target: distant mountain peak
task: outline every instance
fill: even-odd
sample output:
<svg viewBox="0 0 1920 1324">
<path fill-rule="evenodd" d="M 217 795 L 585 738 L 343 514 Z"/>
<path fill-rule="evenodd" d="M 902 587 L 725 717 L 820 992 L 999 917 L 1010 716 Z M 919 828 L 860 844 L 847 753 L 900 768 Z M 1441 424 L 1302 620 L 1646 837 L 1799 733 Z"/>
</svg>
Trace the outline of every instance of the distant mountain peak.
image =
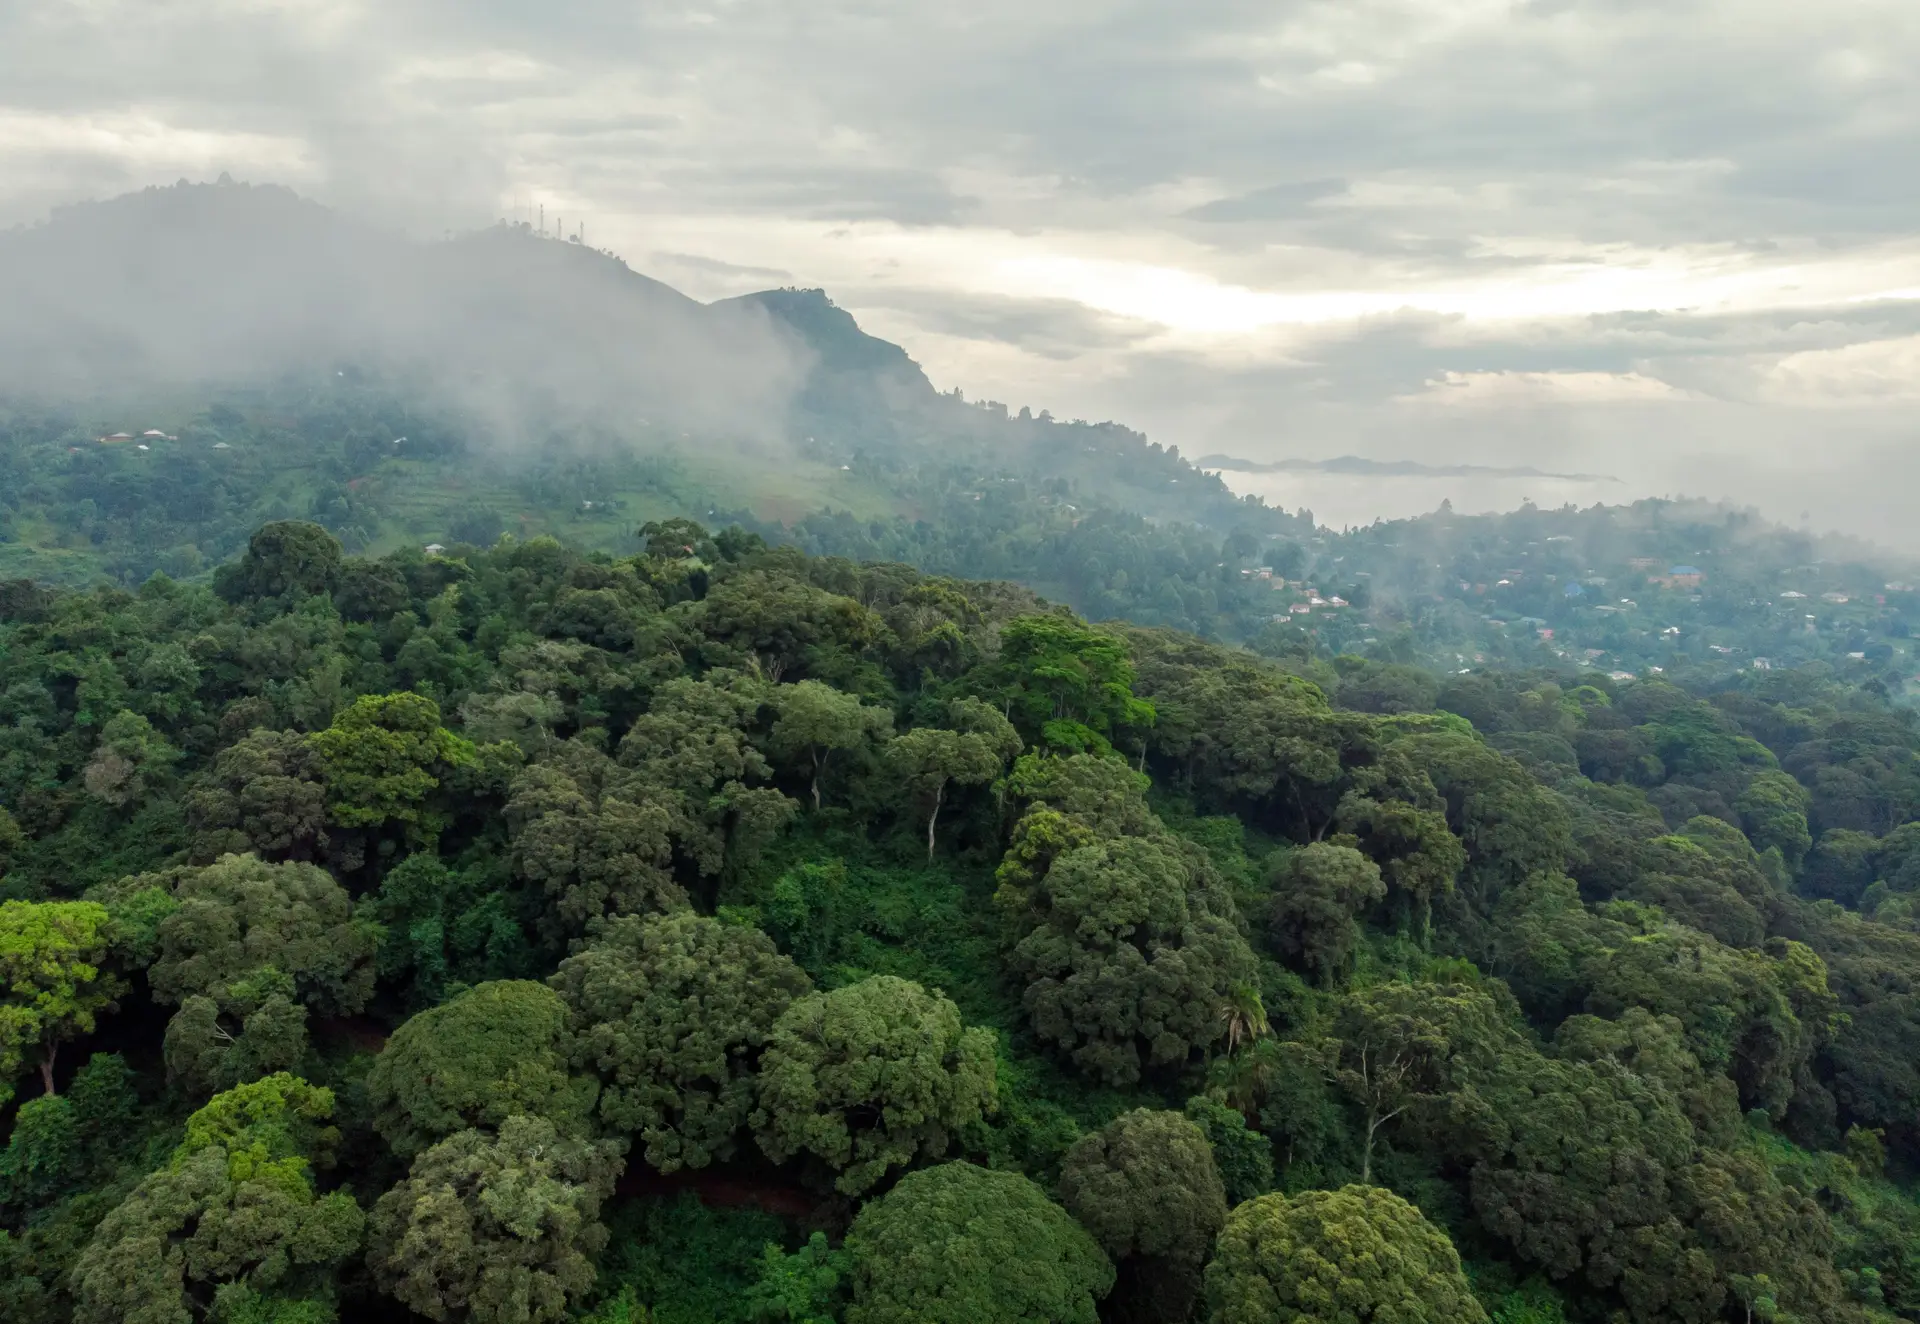
<svg viewBox="0 0 1920 1324">
<path fill-rule="evenodd" d="M 762 308 L 778 322 L 796 332 L 817 357 L 817 369 L 829 373 L 868 373 L 886 375 L 931 393 L 933 388 L 920 367 L 901 346 L 864 332 L 851 314 L 837 305 L 823 289 L 789 287 L 753 293 L 721 303 Z"/>
</svg>

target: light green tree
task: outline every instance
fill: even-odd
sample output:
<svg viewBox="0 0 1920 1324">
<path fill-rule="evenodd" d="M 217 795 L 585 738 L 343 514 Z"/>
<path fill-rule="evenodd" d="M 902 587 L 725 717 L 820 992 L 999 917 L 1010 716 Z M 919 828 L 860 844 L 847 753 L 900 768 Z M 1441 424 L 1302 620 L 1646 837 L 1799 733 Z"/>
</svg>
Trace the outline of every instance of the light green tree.
<svg viewBox="0 0 1920 1324">
<path fill-rule="evenodd" d="M 99 1013 L 112 1010 L 125 985 L 103 968 L 109 950 L 110 928 L 107 908 L 92 902 L 28 902 L 15 900 L 0 904 L 0 1091 L 10 1098 L 13 1080 L 30 1060 L 37 1060 L 45 1093 L 55 1094 L 55 1067 L 60 1044 L 93 1030 Z"/>
<path fill-rule="evenodd" d="M 904 793 L 925 807 L 928 860 L 934 858 L 936 825 L 949 785 L 979 785 L 995 779 L 1022 746 L 1017 731 L 996 709 L 978 699 L 956 699 L 949 711 L 955 728 L 918 727 L 895 738 L 885 748 L 886 767 Z"/>
<path fill-rule="evenodd" d="M 165 1165 L 142 1180 L 102 1222 L 76 1261 L 71 1277 L 75 1324 L 192 1324 L 217 1307 L 245 1298 L 310 1303 L 307 1319 L 331 1322 L 330 1298 L 339 1265 L 359 1248 L 364 1219 L 350 1194 L 317 1194 L 310 1167 L 326 1158 L 336 1134 L 326 1125 L 335 1104 L 332 1093 L 283 1072 L 218 1095 L 188 1120 L 185 1139 Z"/>
<path fill-rule="evenodd" d="M 822 804 L 822 781 L 835 751 L 851 751 L 878 744 L 891 729 L 892 715 L 884 709 L 863 704 L 857 695 L 843 692 L 819 681 L 805 680 L 776 689 L 772 699 L 777 715 L 771 731 L 770 745 L 777 757 L 797 761 L 804 757 L 811 776 L 811 799 L 816 813 Z"/>
<path fill-rule="evenodd" d="M 1212 1324 L 1316 1324 L 1320 1321 L 1419 1321 L 1423 1324 L 1483 1324 L 1486 1315 L 1473 1294 L 1451 1241 L 1413 1206 L 1391 1192 L 1371 1186 L 1349 1186 L 1337 1191 L 1311 1191 L 1292 1197 L 1272 1193 L 1243 1203 L 1229 1215 L 1205 1275 L 1205 1290 Z"/>
</svg>

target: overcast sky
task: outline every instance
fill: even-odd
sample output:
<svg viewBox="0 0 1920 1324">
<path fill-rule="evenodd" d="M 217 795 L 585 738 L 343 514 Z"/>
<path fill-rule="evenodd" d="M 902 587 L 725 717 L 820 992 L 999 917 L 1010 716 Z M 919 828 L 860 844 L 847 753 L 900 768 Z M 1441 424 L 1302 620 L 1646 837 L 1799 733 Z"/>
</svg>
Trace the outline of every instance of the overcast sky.
<svg viewBox="0 0 1920 1324">
<path fill-rule="evenodd" d="M 534 208 L 702 299 L 783 283 L 825 287 L 872 331 L 905 344 L 940 386 L 1074 416 L 1122 419 L 1194 455 L 1412 458 L 1611 473 L 1617 485 L 1500 484 L 1465 494 L 1469 505 L 1682 492 L 1760 502 L 1769 514 L 1920 545 L 1910 510 L 1920 466 L 1920 12 L 1915 0 L 1199 0 L 1093 3 L 1088 0 L 740 0 L 701 4 L 460 0 L 0 0 L 0 223 L 34 219 L 53 203 L 230 171 L 431 234 Z M 1337 522 L 1433 505 L 1434 485 L 1264 486 Z"/>
</svg>

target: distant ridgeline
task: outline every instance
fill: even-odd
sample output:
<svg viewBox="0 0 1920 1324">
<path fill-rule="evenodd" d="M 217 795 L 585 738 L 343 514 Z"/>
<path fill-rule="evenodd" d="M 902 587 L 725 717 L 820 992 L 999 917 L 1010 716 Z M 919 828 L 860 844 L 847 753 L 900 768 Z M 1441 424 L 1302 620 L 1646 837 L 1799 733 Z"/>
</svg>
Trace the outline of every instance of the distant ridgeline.
<svg viewBox="0 0 1920 1324">
<path fill-rule="evenodd" d="M 1446 512 L 1339 533 L 1230 491 L 1210 466 L 1248 464 L 1214 455 L 1198 466 L 1116 423 L 1067 422 L 936 391 L 902 348 L 866 334 L 820 291 L 776 290 L 704 306 L 629 270 L 616 257 L 507 226 L 439 244 L 417 245 L 360 228 L 283 190 L 226 184 L 156 190 L 61 213 L 44 227 L 0 236 L 0 297 L 47 313 L 0 330 L 0 577 L 136 586 L 157 569 L 178 580 L 204 576 L 266 520 L 309 518 L 354 550 L 470 545 L 550 534 L 576 546 L 629 554 L 645 521 L 678 516 L 734 524 L 820 554 L 908 563 L 935 573 L 1018 581 L 1091 617 L 1166 626 L 1288 657 L 1364 654 L 1451 671 L 1485 665 L 1588 667 L 1610 672 L 1762 669 L 1818 662 L 1900 694 L 1915 669 L 1909 639 L 1920 572 L 1869 549 L 1814 540 L 1743 512 L 1686 502 L 1468 517 Z M 1361 474 L 1382 466 L 1352 458 L 1314 463 Z"/>
<path fill-rule="evenodd" d="M 0 1316 L 11 1322 L 471 1320 L 472 1324 L 1186 1320 L 1254 1324 L 1344 1316 L 1469 1324 L 1712 1324 L 1749 1318 L 1875 1324 L 1920 1315 L 1920 720 L 1826 665 L 1635 679 L 1517 669 L 1444 677 L 1386 660 L 1270 658 L 1166 629 L 1091 626 L 1022 589 L 768 547 L 748 531 L 663 520 L 625 557 L 534 537 L 356 558 L 310 521 L 269 524 L 201 581 L 79 588 L 0 583 Z M 1514 592 L 1563 568 L 1570 544 L 1524 540 L 1491 556 Z M 1645 570 L 1709 598 L 1724 567 L 1693 542 L 1698 585 L 1663 553 Z"/>
</svg>

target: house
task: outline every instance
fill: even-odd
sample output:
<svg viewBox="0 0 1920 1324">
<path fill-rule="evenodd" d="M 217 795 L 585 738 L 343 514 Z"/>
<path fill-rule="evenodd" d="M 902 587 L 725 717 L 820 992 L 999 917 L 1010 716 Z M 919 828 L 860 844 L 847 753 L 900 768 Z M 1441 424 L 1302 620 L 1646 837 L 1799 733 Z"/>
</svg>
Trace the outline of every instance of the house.
<svg viewBox="0 0 1920 1324">
<path fill-rule="evenodd" d="M 1805 598 L 1807 594 L 1794 590 L 1788 590 L 1780 596 L 1784 599 L 1791 600 L 1800 600 Z"/>
<path fill-rule="evenodd" d="M 1837 605 L 1843 605 L 1850 601 L 1849 595 L 1836 591 L 1829 591 L 1821 595 L 1823 601 Z"/>
<path fill-rule="evenodd" d="M 1703 581 L 1704 573 L 1691 565 L 1673 565 L 1665 576 L 1650 576 L 1651 581 L 1670 588 L 1689 588 L 1698 587 Z"/>
<path fill-rule="evenodd" d="M 141 434 L 142 438 L 155 439 L 167 439 L 167 435 L 162 430 L 154 429 L 148 429 Z"/>
<path fill-rule="evenodd" d="M 1327 599 L 1326 605 L 1335 608 L 1344 608 L 1349 605 L 1348 601 L 1337 595 Z"/>
<path fill-rule="evenodd" d="M 1632 569 L 1641 571 L 1650 570 L 1657 566 L 1659 562 L 1657 558 L 1645 557 L 1632 558 L 1628 563 Z"/>
<path fill-rule="evenodd" d="M 1311 612 L 1311 607 L 1305 603 L 1294 603 L 1289 608 L 1289 614 L 1305 614 Z"/>
<path fill-rule="evenodd" d="M 430 556 L 437 556 L 444 552 L 445 549 L 443 545 L 436 543 L 431 543 L 424 546 L 423 551 Z"/>
<path fill-rule="evenodd" d="M 1767 671 L 1772 669 L 1772 665 L 1770 659 L 1765 657 L 1755 657 L 1751 663 L 1751 669 L 1759 671 Z"/>
<path fill-rule="evenodd" d="M 97 438 L 99 442 L 105 444 L 116 444 L 133 440 L 132 434 L 125 432 L 117 432 Z"/>
<path fill-rule="evenodd" d="M 1569 583 L 1563 589 L 1563 597 L 1570 599 L 1578 598 L 1584 596 L 1585 590 L 1583 586 L 1577 583 Z"/>
</svg>

